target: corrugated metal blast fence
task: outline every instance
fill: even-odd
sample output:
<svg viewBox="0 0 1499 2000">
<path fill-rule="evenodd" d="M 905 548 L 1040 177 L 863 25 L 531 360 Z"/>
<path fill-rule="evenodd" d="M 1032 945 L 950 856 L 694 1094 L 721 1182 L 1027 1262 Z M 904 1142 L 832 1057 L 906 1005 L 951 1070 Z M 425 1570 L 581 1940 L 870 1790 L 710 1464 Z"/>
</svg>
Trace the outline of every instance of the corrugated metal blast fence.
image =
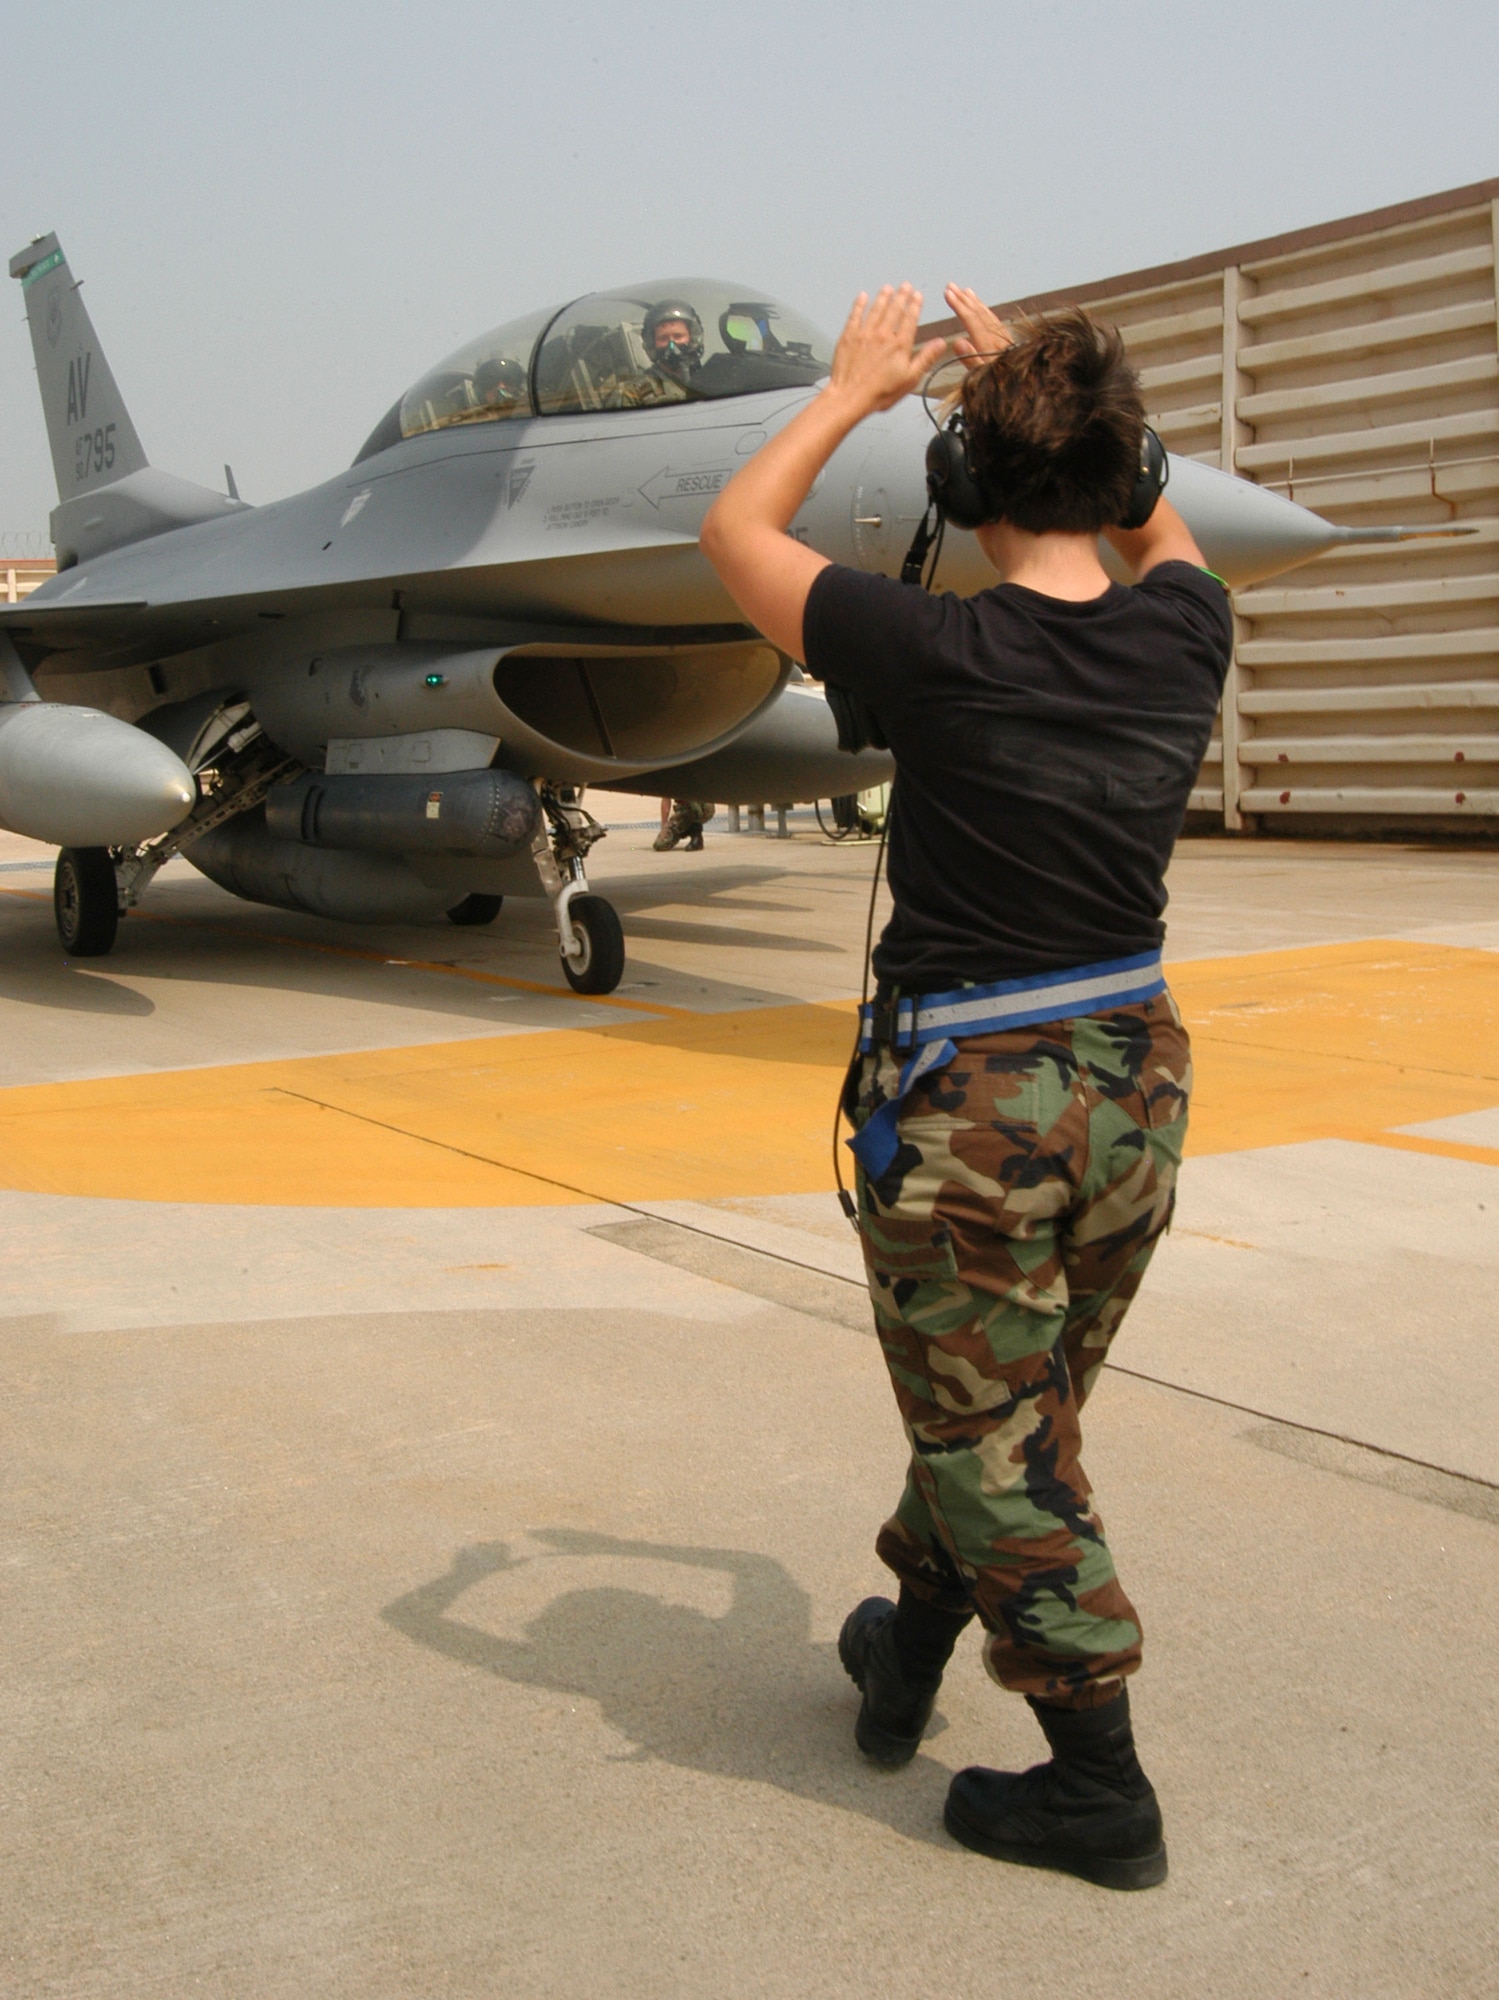
<svg viewBox="0 0 1499 2000">
<path fill-rule="evenodd" d="M 1154 423 L 1169 448 L 1269 486 L 1339 523 L 1474 524 L 1468 536 L 1335 550 L 1282 580 L 1236 593 L 1237 645 L 1217 735 L 1192 805 L 1228 827 L 1283 833 L 1499 829 L 1499 320 L 1496 315 L 1499 180 L 1294 234 L 997 308 L 1002 313 L 1076 300 L 1122 328 Z"/>
</svg>

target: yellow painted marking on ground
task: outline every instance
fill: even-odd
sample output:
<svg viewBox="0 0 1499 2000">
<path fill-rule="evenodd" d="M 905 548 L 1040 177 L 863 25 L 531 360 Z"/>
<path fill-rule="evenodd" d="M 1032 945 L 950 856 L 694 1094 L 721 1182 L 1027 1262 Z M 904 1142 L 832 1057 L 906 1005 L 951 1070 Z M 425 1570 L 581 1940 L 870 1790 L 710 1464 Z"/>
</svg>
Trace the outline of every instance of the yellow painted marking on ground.
<svg viewBox="0 0 1499 2000">
<path fill-rule="evenodd" d="M 1472 949 L 1371 940 L 1221 960 L 1191 962 L 1170 968 L 1171 985 L 1191 1031 L 1196 1075 L 1188 1150 L 1199 1156 L 1327 1137 L 1370 1139 L 1396 1128 L 1499 1105 L 1499 954 Z"/>
<path fill-rule="evenodd" d="M 724 1197 L 821 1191 L 832 1185 L 827 1128 L 853 1031 L 851 1003 L 658 1018 L 440 1044 L 0 1091 L 0 1187 L 148 1200 L 325 1206 L 497 1206 Z M 1390 1129 L 1499 1105 L 1499 953 L 1377 941 L 1178 965 L 1172 982 L 1193 1032 L 1198 1073 L 1190 1150 L 1210 1154 L 1334 1136 L 1499 1164 L 1490 1149 L 1417 1139 Z"/>
<path fill-rule="evenodd" d="M 1261 1246 L 1247 1240 L 1234 1238 L 1211 1232 L 1188 1228 L 1176 1222 L 1173 1226 L 1173 1233 L 1178 1238 L 1186 1237 L 1253 1252 Z"/>
<path fill-rule="evenodd" d="M 830 1184 L 831 1093 L 850 1048 L 853 1009 L 848 1005 L 776 1008 L 159 1074 L 0 1090 L 0 1187 L 150 1200 L 344 1206 L 506 1206 L 814 1191 Z"/>
<path fill-rule="evenodd" d="M 1396 1149 L 1471 1161 L 1492 1166 L 1499 1166 L 1499 1149 L 1408 1134 L 1363 1132 L 1353 1135 L 1362 1141 Z"/>
</svg>

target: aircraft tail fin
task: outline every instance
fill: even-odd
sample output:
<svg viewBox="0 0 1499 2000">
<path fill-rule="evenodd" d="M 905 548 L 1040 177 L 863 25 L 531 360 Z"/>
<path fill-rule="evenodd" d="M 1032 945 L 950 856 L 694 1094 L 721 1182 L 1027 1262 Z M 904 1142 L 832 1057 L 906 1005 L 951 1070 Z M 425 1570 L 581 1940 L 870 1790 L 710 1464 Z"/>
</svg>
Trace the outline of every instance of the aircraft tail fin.
<svg viewBox="0 0 1499 2000">
<path fill-rule="evenodd" d="M 240 509 L 243 503 L 151 467 L 96 335 L 55 233 L 39 237 L 9 260 L 9 273 L 22 284 L 59 499 L 52 516 L 52 538 L 62 567 L 128 543 Z"/>
<path fill-rule="evenodd" d="M 144 468 L 148 462 L 55 234 L 38 238 L 10 260 L 9 271 L 22 284 L 48 434 L 60 498 L 64 503 Z"/>
</svg>

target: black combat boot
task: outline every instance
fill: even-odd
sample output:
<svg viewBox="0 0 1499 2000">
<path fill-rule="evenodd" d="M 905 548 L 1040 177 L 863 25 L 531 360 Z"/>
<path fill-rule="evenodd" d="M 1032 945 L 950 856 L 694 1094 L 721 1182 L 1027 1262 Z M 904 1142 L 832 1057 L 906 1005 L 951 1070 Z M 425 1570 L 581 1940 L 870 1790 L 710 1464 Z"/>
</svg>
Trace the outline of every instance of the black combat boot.
<svg viewBox="0 0 1499 2000">
<path fill-rule="evenodd" d="M 914 1758 L 933 1709 L 947 1659 L 971 1614 L 951 1614 L 926 1604 L 903 1589 L 899 1608 L 880 1596 L 864 1600 L 846 1619 L 838 1640 L 839 1660 L 864 1697 L 854 1729 L 858 1747 L 873 1761 L 887 1768 L 898 1768 Z"/>
<path fill-rule="evenodd" d="M 1167 1859 L 1157 1798 L 1136 1757 L 1126 1689 L 1113 1700 L 1099 1709 L 1072 1710 L 1031 1702 L 1053 1751 L 1052 1761 L 1015 1775 L 972 1766 L 956 1774 L 949 1791 L 944 1817 L 947 1830 L 965 1846 L 996 1859 L 1072 1873 L 1104 1887 L 1142 1889 L 1166 1880 Z"/>
</svg>

